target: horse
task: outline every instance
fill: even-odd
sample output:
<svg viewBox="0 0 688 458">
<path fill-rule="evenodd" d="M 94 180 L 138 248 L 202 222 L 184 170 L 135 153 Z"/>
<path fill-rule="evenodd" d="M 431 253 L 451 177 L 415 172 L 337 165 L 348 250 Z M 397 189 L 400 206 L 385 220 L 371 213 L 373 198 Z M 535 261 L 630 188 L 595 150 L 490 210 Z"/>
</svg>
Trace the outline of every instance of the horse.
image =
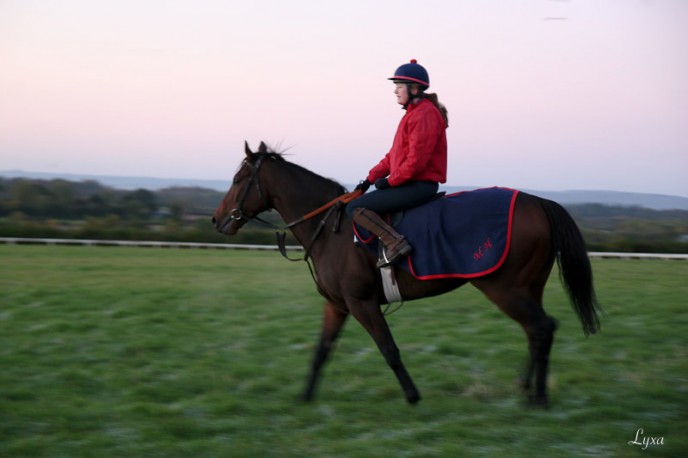
<svg viewBox="0 0 688 458">
<path fill-rule="evenodd" d="M 386 303 L 380 271 L 376 266 L 376 256 L 353 243 L 354 233 L 351 222 L 341 208 L 346 199 L 354 197 L 340 184 L 287 160 L 262 142 L 255 153 L 245 143 L 245 156 L 233 178 L 231 186 L 214 213 L 212 223 L 217 231 L 229 236 L 236 234 L 244 224 L 253 219 L 277 227 L 260 218 L 259 213 L 274 209 L 278 212 L 295 238 L 304 248 L 318 292 L 325 298 L 321 330 L 302 397 L 307 402 L 314 399 L 322 369 L 349 315 L 353 316 L 369 334 L 398 380 L 408 403 L 415 404 L 422 398 L 403 362 L 382 309 Z M 547 380 L 549 357 L 557 322 L 543 310 L 543 291 L 556 259 L 559 266 L 561 279 L 586 336 L 597 332 L 600 325 L 592 271 L 582 234 L 569 213 L 558 203 L 519 191 L 513 212 L 511 245 L 503 263 L 496 271 L 477 278 L 451 278 L 419 280 L 403 269 L 397 269 L 397 283 L 404 301 L 444 294 L 469 282 L 478 289 L 504 313 L 521 325 L 528 339 L 529 358 L 522 383 L 529 405 L 548 408 Z M 322 230 L 329 220 L 335 230 Z"/>
</svg>

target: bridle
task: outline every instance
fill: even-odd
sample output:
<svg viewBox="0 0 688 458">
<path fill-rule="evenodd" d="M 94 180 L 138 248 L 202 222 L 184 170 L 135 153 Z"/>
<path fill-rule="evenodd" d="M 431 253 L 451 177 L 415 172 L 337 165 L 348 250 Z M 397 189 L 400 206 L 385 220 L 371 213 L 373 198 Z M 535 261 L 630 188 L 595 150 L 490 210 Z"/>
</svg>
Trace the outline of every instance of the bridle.
<svg viewBox="0 0 688 458">
<path fill-rule="evenodd" d="M 257 176 L 260 167 L 265 156 L 261 155 L 257 160 L 255 165 L 245 160 L 243 164 L 250 166 L 253 170 L 253 171 L 249 178 L 248 186 L 245 187 L 239 199 L 236 207 L 229 212 L 231 220 L 240 221 L 244 218 L 244 213 L 242 209 L 243 206 L 254 181 L 256 182 L 256 188 L 260 199 L 269 207 L 268 203 L 265 201 L 260 184 L 260 181 Z M 247 219 L 255 219 L 269 225 L 272 224 L 263 220 L 256 215 Z"/>
<path fill-rule="evenodd" d="M 292 259 L 287 256 L 285 242 L 287 230 L 314 217 L 327 211 L 316 230 L 312 236 L 309 246 L 305 247 L 305 253 L 303 260 L 307 261 L 310 255 L 311 248 L 322 231 L 327 221 L 333 212 L 337 211 L 337 217 L 332 231 L 336 233 L 339 229 L 341 217 L 341 210 L 345 204 L 356 198 L 362 194 L 361 190 L 356 190 L 337 197 L 327 203 L 292 222 L 280 227 L 256 215 L 247 218 L 250 220 L 255 220 L 270 228 L 276 230 L 277 244 L 281 254 L 287 259 L 291 261 L 298 261 L 303 259 Z M 267 209 L 270 209 L 270 205 L 263 193 L 258 176 L 259 170 L 266 155 L 260 155 L 254 165 L 247 160 L 243 163 L 253 169 L 248 181 L 248 184 L 243 190 L 235 208 L 229 212 L 231 220 L 235 221 L 239 221 L 246 218 L 243 207 L 254 182 L 259 198 L 264 204 Z"/>
</svg>

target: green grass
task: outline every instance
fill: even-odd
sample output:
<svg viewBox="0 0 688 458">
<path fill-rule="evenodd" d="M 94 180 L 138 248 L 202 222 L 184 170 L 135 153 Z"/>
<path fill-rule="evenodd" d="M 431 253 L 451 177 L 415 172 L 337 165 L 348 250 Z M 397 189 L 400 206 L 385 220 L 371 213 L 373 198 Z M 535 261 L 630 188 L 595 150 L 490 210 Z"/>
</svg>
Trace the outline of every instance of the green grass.
<svg viewBox="0 0 688 458">
<path fill-rule="evenodd" d="M 322 300 L 316 293 L 305 264 L 285 262 L 276 252 L 83 247 L 0 246 L 0 457 L 177 457 L 502 456 L 685 456 L 688 446 L 688 310 L 688 263 L 682 261 L 594 260 L 598 296 L 606 310 L 601 333 L 586 339 L 555 275 L 545 294 L 547 311 L 561 321 L 552 352 L 549 411 L 526 409 L 517 383 L 527 353 L 522 330 L 470 286 L 440 297 L 408 303 L 388 318 L 405 362 L 424 399 L 416 406 L 407 405 L 396 380 L 369 337 L 355 321 L 349 321 L 324 375 L 316 403 L 298 403 L 319 330 Z M 664 445 L 643 447 L 628 445 L 640 427 L 646 436 L 663 437 Z"/>
</svg>

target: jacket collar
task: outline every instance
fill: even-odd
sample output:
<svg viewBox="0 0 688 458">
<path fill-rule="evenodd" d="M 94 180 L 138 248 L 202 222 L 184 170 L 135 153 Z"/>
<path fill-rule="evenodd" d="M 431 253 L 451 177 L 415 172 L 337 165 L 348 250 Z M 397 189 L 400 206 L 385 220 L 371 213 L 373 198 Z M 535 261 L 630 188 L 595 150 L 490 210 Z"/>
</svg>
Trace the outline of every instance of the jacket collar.
<svg viewBox="0 0 688 458">
<path fill-rule="evenodd" d="M 410 103 L 406 106 L 407 113 L 412 111 L 419 106 L 424 103 L 427 102 L 427 99 L 423 97 L 424 98 L 419 98 L 415 99 Z"/>
</svg>

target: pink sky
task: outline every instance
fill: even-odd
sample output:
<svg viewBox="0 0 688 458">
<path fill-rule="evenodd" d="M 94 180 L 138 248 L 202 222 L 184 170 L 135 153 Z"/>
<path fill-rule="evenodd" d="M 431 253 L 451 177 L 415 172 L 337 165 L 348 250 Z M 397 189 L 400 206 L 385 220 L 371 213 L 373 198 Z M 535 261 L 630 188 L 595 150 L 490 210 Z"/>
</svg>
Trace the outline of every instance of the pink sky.
<svg viewBox="0 0 688 458">
<path fill-rule="evenodd" d="M 321 174 L 346 183 L 356 183 L 387 151 L 402 112 L 395 102 L 392 84 L 386 80 L 397 66 L 414 57 L 430 71 L 432 87 L 449 109 L 449 185 L 498 185 L 537 190 L 596 189 L 688 195 L 688 2 L 681 0 L 536 0 L 514 2 L 478 0 L 413 1 L 216 1 L 124 0 L 116 2 L 77 0 L 46 1 L 2 0 L 0 4 L 0 170 L 8 170 L 229 180 L 242 155 L 244 139 L 256 146 L 261 140 L 288 149 L 291 159 Z"/>
</svg>

